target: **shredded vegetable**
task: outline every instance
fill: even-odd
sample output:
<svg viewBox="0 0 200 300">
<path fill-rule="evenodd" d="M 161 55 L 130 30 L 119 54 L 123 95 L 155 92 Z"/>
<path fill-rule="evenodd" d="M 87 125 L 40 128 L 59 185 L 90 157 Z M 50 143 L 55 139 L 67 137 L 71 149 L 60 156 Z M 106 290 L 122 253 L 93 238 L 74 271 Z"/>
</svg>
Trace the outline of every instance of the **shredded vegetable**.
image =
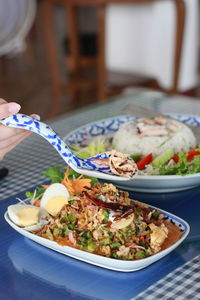
<svg viewBox="0 0 200 300">
<path fill-rule="evenodd" d="M 200 146 L 196 146 L 198 147 L 187 152 L 181 152 L 175 155 L 172 149 L 168 149 L 157 157 L 155 157 L 150 153 L 143 158 L 140 153 L 133 153 L 129 155 L 137 164 L 139 171 L 139 175 L 181 175 L 183 176 L 189 174 L 194 174 L 200 172 Z M 102 138 L 87 145 L 87 149 L 94 149 L 98 150 L 99 144 L 100 143 L 102 147 L 103 142 L 105 146 L 104 148 L 108 151 L 108 141 L 106 138 Z M 91 151 L 87 152 L 84 152 L 88 158 L 95 152 Z M 77 154 L 81 152 L 81 146 L 76 145 Z M 94 153 L 97 154 L 97 152 Z"/>
</svg>

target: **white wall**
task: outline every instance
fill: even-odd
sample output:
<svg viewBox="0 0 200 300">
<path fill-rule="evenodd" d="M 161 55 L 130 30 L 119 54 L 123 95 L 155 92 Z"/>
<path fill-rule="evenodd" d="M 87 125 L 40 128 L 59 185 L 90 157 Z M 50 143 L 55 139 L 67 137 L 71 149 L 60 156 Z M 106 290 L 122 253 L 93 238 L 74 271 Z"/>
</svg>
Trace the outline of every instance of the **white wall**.
<svg viewBox="0 0 200 300">
<path fill-rule="evenodd" d="M 169 0 L 167 1 L 141 5 L 112 5 L 107 9 L 106 24 L 106 49 L 107 65 L 109 69 L 152 76 L 156 78 L 163 87 L 170 88 L 172 84 L 173 56 L 175 36 L 175 8 L 173 2 Z M 198 0 L 185 0 L 187 9 L 186 27 L 183 50 L 179 87 L 181 91 L 187 90 L 195 86 L 198 78 L 197 72 L 198 56 L 198 44 L 199 40 L 198 33 Z"/>
</svg>

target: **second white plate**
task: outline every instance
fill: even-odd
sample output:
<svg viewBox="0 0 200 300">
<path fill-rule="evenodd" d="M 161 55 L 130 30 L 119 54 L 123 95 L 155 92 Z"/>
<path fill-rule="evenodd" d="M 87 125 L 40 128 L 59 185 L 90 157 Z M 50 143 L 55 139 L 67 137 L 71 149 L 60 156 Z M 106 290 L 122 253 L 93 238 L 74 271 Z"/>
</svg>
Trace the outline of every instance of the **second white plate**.
<svg viewBox="0 0 200 300">
<path fill-rule="evenodd" d="M 153 193 L 164 193 L 180 191 L 190 189 L 200 185 L 200 173 L 188 175 L 183 176 L 175 175 L 151 176 L 138 176 L 134 180 L 128 181 L 116 181 L 114 182 L 118 187 L 126 189 L 130 191 L 135 191 Z M 84 140 L 101 135 L 112 134 L 116 132 L 123 123 L 129 120 L 136 119 L 132 116 L 119 116 L 94 122 L 81 127 L 73 131 L 64 137 L 64 141 L 68 144 L 73 144 L 82 143 Z M 196 116 L 189 115 L 175 114 L 168 114 L 168 116 L 172 117 L 189 125 L 200 126 L 200 117 Z"/>
</svg>

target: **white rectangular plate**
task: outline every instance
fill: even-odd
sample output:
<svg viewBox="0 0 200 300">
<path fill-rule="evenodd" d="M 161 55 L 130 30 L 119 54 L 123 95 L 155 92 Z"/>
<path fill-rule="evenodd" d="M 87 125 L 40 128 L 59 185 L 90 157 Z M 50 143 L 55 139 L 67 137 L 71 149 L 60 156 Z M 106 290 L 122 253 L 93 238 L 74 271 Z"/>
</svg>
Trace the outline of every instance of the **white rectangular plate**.
<svg viewBox="0 0 200 300">
<path fill-rule="evenodd" d="M 139 270 L 148 266 L 162 258 L 168 254 L 181 244 L 187 236 L 190 230 L 190 227 L 188 223 L 182 219 L 176 216 L 165 211 L 149 205 L 149 207 L 157 209 L 162 213 L 163 213 L 168 220 L 176 224 L 183 232 L 182 237 L 175 243 L 171 246 L 164 250 L 152 256 L 143 259 L 131 261 L 132 260 L 122 260 L 111 258 L 106 257 L 91 253 L 67 246 L 62 246 L 55 242 L 36 235 L 32 233 L 27 231 L 20 227 L 14 224 L 10 219 L 7 212 L 5 214 L 5 219 L 10 226 L 15 230 L 24 236 L 46 247 L 79 260 L 98 266 L 109 269 L 117 271 L 126 272 L 130 272 Z"/>
</svg>

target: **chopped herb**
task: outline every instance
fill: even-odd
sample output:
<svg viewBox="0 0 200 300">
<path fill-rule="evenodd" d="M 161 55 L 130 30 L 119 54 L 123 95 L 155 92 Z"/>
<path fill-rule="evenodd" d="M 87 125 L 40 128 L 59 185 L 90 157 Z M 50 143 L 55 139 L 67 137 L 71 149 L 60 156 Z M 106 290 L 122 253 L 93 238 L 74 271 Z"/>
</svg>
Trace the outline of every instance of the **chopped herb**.
<svg viewBox="0 0 200 300">
<path fill-rule="evenodd" d="M 151 217 L 155 220 L 158 220 L 160 213 L 158 210 L 156 210 L 152 213 Z"/>
<path fill-rule="evenodd" d="M 42 198 L 42 197 L 44 193 L 45 189 L 41 187 L 37 187 L 34 192 L 29 192 L 28 190 L 25 194 L 27 198 L 34 199 L 36 200 Z"/>
<path fill-rule="evenodd" d="M 61 229 L 57 227 L 56 226 L 53 230 L 53 234 L 56 238 L 57 237 L 62 235 L 62 229 Z"/>
<path fill-rule="evenodd" d="M 109 245 L 110 243 L 111 242 L 109 237 L 103 239 L 102 238 L 101 243 L 105 245 Z"/>
<path fill-rule="evenodd" d="M 141 259 L 146 257 L 145 251 L 141 250 L 137 252 L 136 251 L 135 258 L 137 259 Z"/>
<path fill-rule="evenodd" d="M 109 211 L 104 209 L 103 211 L 104 215 L 104 218 L 102 222 L 104 223 L 108 223 L 107 222 L 109 219 Z"/>
<path fill-rule="evenodd" d="M 112 258 L 118 258 L 118 257 L 117 253 L 113 252 L 112 254 Z"/>
<path fill-rule="evenodd" d="M 51 167 L 44 172 L 44 175 L 48 177 L 51 181 L 51 183 L 60 183 L 62 180 L 64 176 L 64 171 L 60 169 L 62 168 L 59 166 L 53 166 L 55 167 Z"/>
<path fill-rule="evenodd" d="M 110 246 L 113 250 L 118 249 L 119 249 L 119 248 L 122 244 L 116 241 L 115 241 L 111 243 Z"/>
</svg>

